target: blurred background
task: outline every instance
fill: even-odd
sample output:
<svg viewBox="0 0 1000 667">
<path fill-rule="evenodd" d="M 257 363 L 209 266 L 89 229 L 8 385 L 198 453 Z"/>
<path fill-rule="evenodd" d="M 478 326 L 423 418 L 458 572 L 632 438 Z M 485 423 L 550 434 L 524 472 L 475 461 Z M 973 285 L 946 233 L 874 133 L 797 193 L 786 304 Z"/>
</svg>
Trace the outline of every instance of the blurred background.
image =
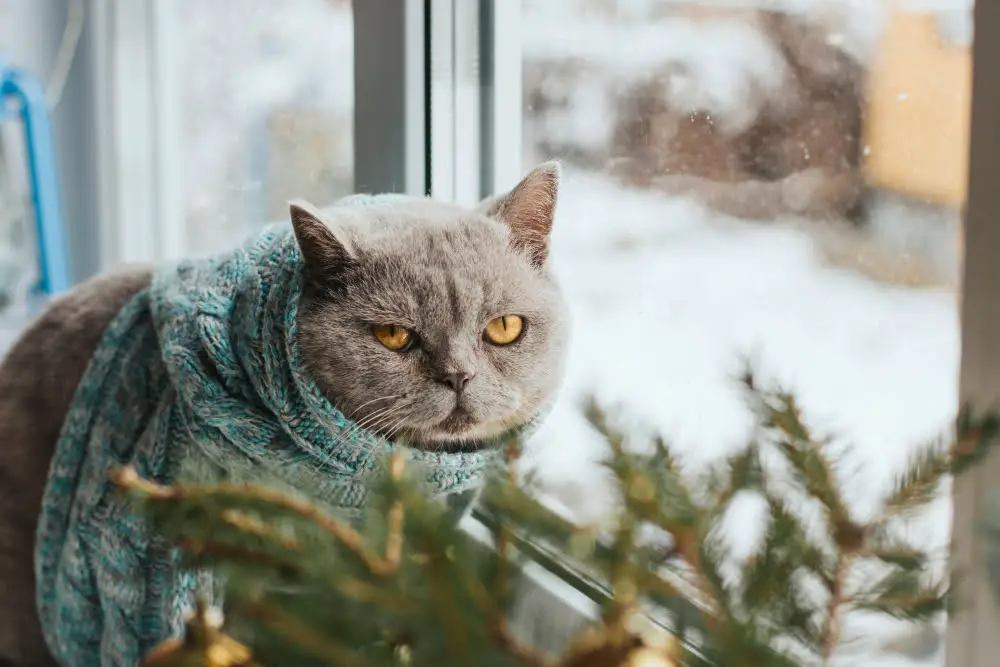
<svg viewBox="0 0 1000 667">
<path fill-rule="evenodd" d="M 581 521 L 599 518 L 610 505 L 596 461 L 595 442 L 574 402 L 586 392 L 625 407 L 630 418 L 666 433 L 695 463 L 742 441 L 751 423 L 731 380 L 743 354 L 752 356 L 764 373 L 793 387 L 818 424 L 858 445 L 847 461 L 859 504 L 871 502 L 913 445 L 945 427 L 955 414 L 959 344 L 957 299 L 968 146 L 972 25 L 972 0 L 745 0 L 522 0 L 507 38 L 519 63 L 519 91 L 497 85 L 491 94 L 520 101 L 521 168 L 555 157 L 566 165 L 556 228 L 554 264 L 571 301 L 575 323 L 566 388 L 527 465 L 540 467 L 546 502 Z M 287 199 L 300 196 L 323 205 L 355 190 L 355 90 L 382 84 L 355 80 L 355 20 L 348 0 L 0 0 L 0 65 L 20 68 L 43 86 L 54 137 L 51 159 L 58 170 L 69 274 L 75 282 L 120 263 L 207 253 L 231 246 L 267 222 L 283 219 Z M 0 148 L 0 325 L 8 341 L 37 307 L 30 290 L 39 276 L 38 239 L 22 120 L 8 103 Z M 946 541 L 949 508 L 941 506 L 930 519 L 929 540 Z"/>
</svg>

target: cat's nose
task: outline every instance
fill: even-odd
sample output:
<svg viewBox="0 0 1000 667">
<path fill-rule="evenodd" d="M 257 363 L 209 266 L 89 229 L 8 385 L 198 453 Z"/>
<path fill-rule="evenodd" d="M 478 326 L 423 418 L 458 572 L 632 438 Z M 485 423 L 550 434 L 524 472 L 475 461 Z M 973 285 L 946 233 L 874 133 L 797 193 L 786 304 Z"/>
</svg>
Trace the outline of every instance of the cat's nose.
<svg viewBox="0 0 1000 667">
<path fill-rule="evenodd" d="M 450 386 L 455 392 L 462 392 L 470 380 L 474 377 L 474 373 L 462 372 L 452 372 L 442 376 L 439 381 L 443 384 Z"/>
</svg>

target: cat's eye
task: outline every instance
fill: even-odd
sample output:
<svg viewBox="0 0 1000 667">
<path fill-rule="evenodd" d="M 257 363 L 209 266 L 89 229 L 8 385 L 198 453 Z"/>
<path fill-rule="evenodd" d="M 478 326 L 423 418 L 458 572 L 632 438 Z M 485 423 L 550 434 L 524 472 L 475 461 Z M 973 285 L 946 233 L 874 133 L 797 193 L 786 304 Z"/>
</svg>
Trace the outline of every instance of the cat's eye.
<svg viewBox="0 0 1000 667">
<path fill-rule="evenodd" d="M 517 341 L 523 333 L 524 327 L 524 323 L 523 318 L 517 315 L 505 315 L 493 319 L 487 323 L 484 331 L 484 335 L 487 341 L 495 345 L 508 345 Z"/>
<path fill-rule="evenodd" d="M 400 352 L 406 351 L 412 347 L 415 341 L 415 337 L 410 331 L 403 327 L 392 325 L 380 325 L 373 327 L 373 332 L 375 336 L 383 346 L 390 350 Z"/>
</svg>

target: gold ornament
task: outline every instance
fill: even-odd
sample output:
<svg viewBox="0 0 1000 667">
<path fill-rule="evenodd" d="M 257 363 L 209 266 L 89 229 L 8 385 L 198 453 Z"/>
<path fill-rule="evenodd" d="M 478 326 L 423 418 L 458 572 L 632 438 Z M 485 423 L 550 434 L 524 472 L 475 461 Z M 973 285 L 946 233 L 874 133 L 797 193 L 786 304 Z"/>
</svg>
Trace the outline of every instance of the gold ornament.
<svg viewBox="0 0 1000 667">
<path fill-rule="evenodd" d="M 211 612 L 202 601 L 198 601 L 194 613 L 186 620 L 184 637 L 167 640 L 153 649 L 143 659 L 139 667 L 261 667 L 254 662 L 249 648 L 222 632 L 222 621 L 221 614 Z"/>
<path fill-rule="evenodd" d="M 655 649 L 647 646 L 643 646 L 633 650 L 627 655 L 622 667 L 676 667 L 675 663 L 667 651 Z"/>
<path fill-rule="evenodd" d="M 591 627 L 580 634 L 572 643 L 568 653 L 558 667 L 677 667 L 676 654 L 676 640 L 661 629 L 654 631 L 654 623 L 638 620 L 645 617 L 637 613 L 628 613 L 619 627 Z"/>
</svg>

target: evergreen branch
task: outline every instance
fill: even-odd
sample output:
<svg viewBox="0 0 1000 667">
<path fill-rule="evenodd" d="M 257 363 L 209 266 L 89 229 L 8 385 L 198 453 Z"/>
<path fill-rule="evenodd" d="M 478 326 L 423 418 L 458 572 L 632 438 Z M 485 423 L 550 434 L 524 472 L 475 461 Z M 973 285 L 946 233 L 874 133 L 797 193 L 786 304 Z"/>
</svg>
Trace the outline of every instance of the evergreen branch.
<svg viewBox="0 0 1000 667">
<path fill-rule="evenodd" d="M 851 601 L 852 606 L 858 609 L 881 612 L 896 618 L 915 621 L 928 619 L 947 609 L 948 597 L 946 589 L 939 583 L 925 584 L 921 572 L 899 568 L 894 569 L 868 589 L 854 596 Z"/>
<path fill-rule="evenodd" d="M 816 652 L 822 641 L 822 628 L 813 621 L 817 617 L 815 600 L 811 594 L 803 594 L 795 579 L 790 579 L 788 587 L 782 591 L 777 591 L 780 603 L 771 614 L 775 628 L 780 634 L 789 636 L 811 650 Z"/>
<path fill-rule="evenodd" d="M 481 505 L 473 510 L 473 516 L 495 533 L 498 525 L 507 516 L 518 516 L 519 529 L 511 534 L 512 544 L 524 558 L 540 566 L 577 590 L 598 605 L 608 604 L 612 594 L 604 582 L 609 569 L 606 564 L 611 561 L 610 548 L 597 539 L 586 555 L 581 553 L 582 563 L 569 556 L 580 551 L 572 547 L 574 536 L 587 531 L 568 522 L 517 488 L 511 489 L 511 496 L 519 500 L 508 508 L 497 504 L 495 498 L 500 494 L 487 488 L 484 492 Z M 706 620 L 714 614 L 699 598 L 680 589 L 656 570 L 648 569 L 637 572 L 637 582 L 644 597 L 660 608 L 666 610 L 679 625 L 703 630 Z M 539 541 L 523 534 L 524 528 L 519 518 L 527 514 L 538 517 L 540 525 L 557 527 Z M 551 533 L 556 534 L 563 545 L 561 554 L 559 545 L 543 546 L 553 539 Z"/>
<path fill-rule="evenodd" d="M 734 595 L 732 589 L 727 584 L 719 566 L 719 562 L 724 562 L 727 556 L 724 544 L 716 537 L 708 533 L 697 547 L 697 565 L 689 563 L 698 576 L 701 583 L 702 592 L 710 596 L 720 617 L 729 624 L 736 623 L 736 618 L 733 608 Z M 721 624 L 710 617 L 706 621 L 709 630 L 718 629 Z"/>
<path fill-rule="evenodd" d="M 689 534 L 704 511 L 694 497 L 689 484 L 669 445 L 663 438 L 658 436 L 653 441 L 654 451 L 652 457 L 641 457 L 625 454 L 631 461 L 630 468 L 635 471 L 628 486 L 621 487 L 627 491 L 626 499 L 632 502 L 632 508 L 643 519 L 650 520 L 655 516 L 657 522 L 673 526 L 668 532 L 685 532 Z M 685 557 L 693 556 L 693 551 L 685 549 Z M 642 493 L 644 485 L 647 491 Z"/>
<path fill-rule="evenodd" d="M 723 464 L 710 474 L 718 479 L 715 491 L 715 504 L 720 511 L 724 511 L 735 496 L 742 491 L 762 490 L 764 481 L 764 473 L 760 458 L 760 450 L 759 445 L 756 441 L 752 441 L 742 449 L 725 458 Z"/>
<path fill-rule="evenodd" d="M 845 584 L 846 577 L 852 562 L 852 555 L 841 552 L 838 556 L 830 585 L 825 617 L 819 638 L 820 642 L 820 654 L 824 665 L 828 665 L 839 642 L 842 629 L 841 609 L 848 600 Z"/>
<path fill-rule="evenodd" d="M 914 547 L 901 538 L 889 534 L 887 525 L 883 522 L 870 526 L 862 548 L 857 555 L 864 558 L 874 558 L 888 565 L 897 567 L 907 570 L 921 570 L 926 566 L 929 556 L 925 550 Z M 880 522 L 884 520 L 880 518 Z"/>
<path fill-rule="evenodd" d="M 798 516 L 789 508 L 787 502 L 769 489 L 765 488 L 763 495 L 773 519 L 778 524 L 776 529 L 788 537 L 784 541 L 775 536 L 774 548 L 784 553 L 786 558 L 819 577 L 828 590 L 832 584 L 834 565 L 831 561 L 831 556 L 827 554 L 810 539 L 806 530 Z"/>
<path fill-rule="evenodd" d="M 544 657 L 518 642 L 510 632 L 506 619 L 498 608 L 506 606 L 509 593 L 509 578 L 510 548 L 513 535 L 513 531 L 507 522 L 499 521 L 496 525 L 496 535 L 498 564 L 493 585 L 495 599 L 490 600 L 485 591 L 472 576 L 464 576 L 467 590 L 471 593 L 488 620 L 490 637 L 500 649 L 510 655 L 521 664 L 534 667 L 548 667 L 548 662 Z M 506 450 L 506 464 L 507 484 L 503 486 L 504 500 L 510 501 L 510 491 L 516 487 L 515 464 L 520 455 L 520 442 L 511 439 Z"/>
<path fill-rule="evenodd" d="M 612 452 L 616 454 L 620 453 L 624 451 L 624 437 L 620 432 L 609 424 L 606 413 L 593 397 L 588 397 L 583 404 L 583 409 L 584 417 L 588 422 L 606 441 Z"/>
<path fill-rule="evenodd" d="M 665 517 L 655 515 L 652 519 L 652 523 L 671 535 L 674 541 L 675 553 L 700 576 L 705 574 L 706 567 L 705 560 L 707 554 L 694 527 L 678 526 Z M 709 564 L 707 569 L 713 569 L 715 565 Z M 713 585 L 717 592 L 721 591 Z"/>
<path fill-rule="evenodd" d="M 236 510 L 228 509 L 222 512 L 220 517 L 223 522 L 235 528 L 242 533 L 253 536 L 266 541 L 276 543 L 285 549 L 291 551 L 300 551 L 303 545 L 298 539 L 278 535 L 275 531 L 256 519 Z"/>
<path fill-rule="evenodd" d="M 453 654 L 464 656 L 464 660 L 459 664 L 472 664 L 469 644 L 462 624 L 463 616 L 457 606 L 455 596 L 450 594 L 448 583 L 449 573 L 441 568 L 442 557 L 431 557 L 430 562 L 430 575 L 434 582 L 429 587 L 429 611 L 442 618 L 442 628 L 449 628 L 444 634 L 445 643 L 450 647 Z"/>
<path fill-rule="evenodd" d="M 262 567 L 275 572 L 284 577 L 290 577 L 302 574 L 302 567 L 296 563 L 287 560 L 279 559 L 270 555 L 217 541 L 211 541 L 196 539 L 181 539 L 175 545 L 201 565 L 211 562 L 230 563 L 243 563 Z"/>
<path fill-rule="evenodd" d="M 837 479 L 825 454 L 823 444 L 815 440 L 802 420 L 801 412 L 794 397 L 786 392 L 776 396 L 777 408 L 765 400 L 766 414 L 765 428 L 772 428 L 784 436 L 778 442 L 778 448 L 796 472 L 805 490 L 825 507 L 833 524 L 838 525 L 852 524 L 850 514 L 842 497 Z"/>
<path fill-rule="evenodd" d="M 953 475 L 959 475 L 979 463 L 1000 439 L 1000 415 L 993 413 L 982 416 L 977 416 L 972 412 L 971 408 L 965 407 L 960 412 L 956 422 L 956 443 L 952 450 L 951 471 Z"/>
<path fill-rule="evenodd" d="M 182 485 L 166 486 L 140 478 L 133 467 L 126 466 L 109 472 L 110 481 L 127 491 L 138 494 L 153 502 L 204 501 L 223 501 L 230 505 L 252 502 L 286 510 L 315 525 L 336 539 L 359 557 L 372 574 L 383 576 L 394 574 L 398 569 L 401 557 L 403 516 L 401 502 L 394 503 L 389 515 L 389 534 L 384 558 L 371 549 L 358 531 L 327 514 L 316 505 L 267 488 L 229 483 L 221 483 L 213 485 Z M 390 460 L 390 471 L 394 480 L 398 480 L 402 475 L 405 462 L 400 455 L 394 454 Z"/>
<path fill-rule="evenodd" d="M 660 435 L 654 438 L 652 456 L 641 457 L 627 452 L 624 445 L 625 439 L 623 434 L 609 423 L 605 411 L 591 398 L 584 403 L 584 415 L 588 422 L 605 440 L 610 451 L 610 457 L 603 464 L 615 475 L 624 494 L 626 502 L 633 500 L 632 508 L 645 518 L 653 509 L 657 502 L 666 509 L 671 510 L 670 514 L 679 522 L 690 525 L 696 512 L 692 495 L 685 483 L 684 474 L 666 441 Z M 656 479 L 649 478 L 651 473 Z"/>
<path fill-rule="evenodd" d="M 244 564 L 263 568 L 275 573 L 282 578 L 294 578 L 303 576 L 305 571 L 300 564 L 268 554 L 220 541 L 195 539 L 181 539 L 175 543 L 181 551 L 200 565 L 208 565 L 212 564 L 232 567 L 237 564 Z M 391 592 L 382 590 L 366 582 L 347 576 L 340 576 L 329 582 L 330 588 L 340 594 L 360 602 L 380 605 L 400 613 L 417 613 L 421 610 L 407 599 Z"/>
<path fill-rule="evenodd" d="M 758 553 L 750 559 L 743 571 L 741 598 L 742 605 L 749 614 L 761 612 L 774 602 L 784 589 L 788 588 L 797 563 L 789 557 L 788 548 L 792 545 L 806 540 L 805 536 L 796 519 L 788 512 L 780 502 L 771 502 L 771 519 L 761 547 Z"/>
<path fill-rule="evenodd" d="M 827 442 L 816 440 L 802 418 L 801 410 L 794 395 L 785 391 L 766 391 L 760 387 L 750 366 L 746 364 L 740 378 L 748 401 L 758 417 L 763 428 L 780 436 L 776 444 L 779 451 L 796 473 L 798 480 L 805 490 L 825 507 L 834 525 L 845 526 L 854 525 L 827 454 Z"/>
<path fill-rule="evenodd" d="M 358 656 L 356 652 L 345 647 L 324 635 L 318 633 L 290 616 L 268 605 L 259 602 L 243 601 L 239 606 L 239 612 L 248 619 L 253 619 L 269 630 L 283 637 L 297 647 L 323 660 L 328 664 L 346 667 L 378 667 Z"/>
<path fill-rule="evenodd" d="M 913 512 L 934 500 L 941 480 L 950 471 L 951 465 L 950 456 L 947 448 L 938 440 L 922 446 L 912 455 L 906 467 L 895 479 L 892 489 L 882 502 L 882 510 L 879 522 L 884 523 L 887 519 Z"/>
<path fill-rule="evenodd" d="M 469 570 L 468 565 L 459 561 L 456 565 L 456 575 L 463 587 L 479 610 L 481 614 L 487 621 L 487 629 L 489 637 L 500 650 L 510 655 L 527 667 L 550 667 L 550 661 L 543 656 L 517 641 L 511 633 L 500 605 L 499 599 L 491 597 L 487 589 Z"/>
</svg>

